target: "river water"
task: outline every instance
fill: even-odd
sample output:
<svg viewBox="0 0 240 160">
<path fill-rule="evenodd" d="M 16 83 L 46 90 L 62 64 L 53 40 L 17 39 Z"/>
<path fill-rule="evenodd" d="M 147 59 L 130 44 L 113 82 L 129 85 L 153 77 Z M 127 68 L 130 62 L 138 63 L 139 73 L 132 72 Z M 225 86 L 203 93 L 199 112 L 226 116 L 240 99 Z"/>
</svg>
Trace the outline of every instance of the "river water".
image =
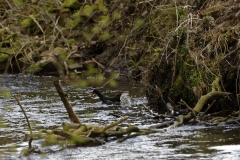
<svg viewBox="0 0 240 160">
<path fill-rule="evenodd" d="M 44 159 L 63 159 L 70 160 L 89 159 L 117 159 L 121 160 L 152 159 L 232 159 L 240 159 L 240 127 L 232 125 L 230 126 L 213 127 L 197 126 L 184 126 L 173 129 L 167 129 L 163 132 L 159 132 L 143 136 L 128 139 L 121 143 L 117 143 L 117 139 L 113 139 L 103 145 L 94 147 L 87 147 L 67 148 L 63 149 L 58 146 L 53 146 L 49 148 L 45 148 L 45 154 L 33 154 L 28 157 L 20 158 L 23 159 L 37 160 Z M 33 131 L 34 135 L 33 145 L 39 145 L 44 136 L 39 134 L 39 130 L 43 129 L 47 130 L 61 128 L 62 122 L 69 122 L 68 116 L 52 82 L 58 78 L 54 77 L 21 76 L 11 75 L 5 76 L 0 76 L 0 108 L 0 159 L 14 160 L 19 158 L 22 149 L 28 147 L 29 132 L 26 121 L 23 114 L 14 97 L 17 96 L 26 113 L 29 118 Z M 159 121 L 153 118 L 145 111 L 141 105 L 147 102 L 140 84 L 136 84 L 129 82 L 118 82 L 118 87 L 114 88 L 106 86 L 100 89 L 103 93 L 108 95 L 121 92 L 128 93 L 134 102 L 132 106 L 108 106 L 101 103 L 97 96 L 88 96 L 94 87 L 81 88 L 63 84 L 63 90 L 67 93 L 74 110 L 79 117 L 82 123 L 90 124 L 107 125 L 119 119 L 119 117 L 130 116 L 128 120 L 122 123 L 122 125 L 132 124 L 142 128 L 147 128 L 152 125 L 159 123 Z M 10 93 L 10 97 L 3 96 Z"/>
</svg>

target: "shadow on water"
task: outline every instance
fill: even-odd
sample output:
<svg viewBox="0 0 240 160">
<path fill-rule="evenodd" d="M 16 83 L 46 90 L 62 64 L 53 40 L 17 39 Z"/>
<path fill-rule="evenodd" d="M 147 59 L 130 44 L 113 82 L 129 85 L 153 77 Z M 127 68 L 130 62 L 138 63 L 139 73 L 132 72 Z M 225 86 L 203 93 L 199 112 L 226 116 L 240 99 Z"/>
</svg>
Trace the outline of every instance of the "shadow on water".
<svg viewBox="0 0 240 160">
<path fill-rule="evenodd" d="M 50 148 L 46 148 L 47 153 L 42 155 L 33 154 L 30 157 L 22 159 L 69 159 L 73 160 L 82 159 L 240 159 L 240 128 L 235 126 L 217 127 L 189 126 L 183 126 L 175 129 L 167 130 L 162 133 L 156 133 L 145 136 L 141 136 L 127 140 L 122 143 L 117 143 L 114 139 L 103 145 L 95 147 L 87 147 L 69 148 L 62 150 L 57 145 Z M 41 129 L 55 129 L 61 127 L 62 122 L 69 122 L 68 116 L 62 103 L 52 83 L 57 78 L 53 77 L 17 76 L 9 75 L 0 77 L 0 83 L 1 91 L 6 90 L 11 91 L 11 98 L 5 99 L 0 94 L 0 116 L 1 120 L 7 127 L 0 126 L 0 159 L 18 159 L 20 152 L 23 148 L 28 146 L 29 133 L 25 118 L 13 95 L 17 95 L 28 116 L 33 129 L 34 137 L 33 145 L 40 145 L 42 136 L 37 132 Z M 140 105 L 146 103 L 146 99 L 140 91 L 141 86 L 133 83 L 119 83 L 117 88 L 106 87 L 100 90 L 105 94 L 112 94 L 122 92 L 128 93 L 133 99 L 135 103 L 130 107 L 109 106 L 102 104 L 96 96 L 90 97 L 89 94 L 93 88 L 79 88 L 63 85 L 63 89 L 67 93 L 74 110 L 78 115 L 82 123 L 106 125 L 118 119 L 116 116 L 122 117 L 128 115 L 131 117 L 121 125 L 125 125 L 130 123 L 142 128 L 147 128 L 151 125 L 156 124 L 157 120 L 152 118 Z"/>
</svg>

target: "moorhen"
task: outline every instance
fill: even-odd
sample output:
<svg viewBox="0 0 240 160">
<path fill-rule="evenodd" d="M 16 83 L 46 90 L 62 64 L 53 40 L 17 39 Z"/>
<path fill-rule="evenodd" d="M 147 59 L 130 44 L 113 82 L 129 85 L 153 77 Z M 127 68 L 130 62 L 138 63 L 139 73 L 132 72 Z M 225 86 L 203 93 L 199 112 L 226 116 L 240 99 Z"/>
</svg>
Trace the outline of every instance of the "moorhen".
<svg viewBox="0 0 240 160">
<path fill-rule="evenodd" d="M 92 91 L 92 94 L 97 94 L 97 95 L 101 100 L 103 103 L 108 105 L 115 104 L 120 104 L 120 100 L 121 94 L 116 95 L 113 97 L 107 97 L 100 92 L 99 90 L 95 89 Z"/>
</svg>

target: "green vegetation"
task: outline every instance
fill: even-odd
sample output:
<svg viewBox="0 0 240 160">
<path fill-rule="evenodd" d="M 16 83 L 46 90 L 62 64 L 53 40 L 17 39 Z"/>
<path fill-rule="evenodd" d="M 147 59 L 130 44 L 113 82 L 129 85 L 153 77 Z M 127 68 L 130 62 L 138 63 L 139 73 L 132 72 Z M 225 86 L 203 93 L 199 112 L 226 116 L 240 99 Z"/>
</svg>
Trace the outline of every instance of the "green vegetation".
<svg viewBox="0 0 240 160">
<path fill-rule="evenodd" d="M 62 5 L 63 9 L 64 8 L 76 9 L 76 10 L 80 8 L 80 4 L 78 0 L 65 0 L 63 4 Z"/>
<path fill-rule="evenodd" d="M 146 90 L 151 90 L 153 95 L 159 95 L 159 91 L 151 89 L 158 87 L 163 91 L 163 97 L 157 97 L 160 99 L 171 99 L 176 103 L 182 97 L 186 98 L 193 104 L 202 92 L 209 90 L 209 83 L 217 76 L 222 77 L 225 82 L 237 80 L 236 72 L 237 60 L 236 47 L 239 47 L 239 18 L 237 12 L 232 12 L 231 7 L 235 11 L 234 4 L 227 2 L 220 2 L 216 4 L 209 1 L 201 0 L 192 2 L 184 1 L 152 1 L 148 2 L 142 1 L 128 1 L 124 3 L 121 1 L 109 1 L 97 0 L 92 3 L 78 0 L 50 1 L 43 2 L 38 1 L 36 4 L 25 3 L 21 0 L 15 0 L 12 6 L 8 8 L 9 12 L 2 11 L 4 16 L 0 32 L 0 45 L 1 49 L 0 64 L 9 67 L 16 68 L 20 71 L 34 74 L 38 74 L 47 69 L 46 64 L 50 64 L 55 67 L 56 71 L 61 77 L 77 76 L 78 72 L 70 68 L 69 65 L 82 66 L 76 69 L 82 70 L 89 69 L 89 73 L 83 73 L 87 76 L 92 74 L 97 75 L 101 82 L 103 78 L 101 74 L 106 68 L 118 66 L 123 60 L 128 68 L 133 69 L 144 66 L 147 70 L 143 77 L 146 86 Z M 11 22 L 16 19 L 13 23 L 5 23 L 5 20 Z M 63 50 L 55 51 L 56 48 L 60 48 Z M 82 82 L 82 87 L 88 83 Z M 98 72 L 92 71 L 96 67 Z M 22 14 L 9 14 L 18 12 Z M 197 89 L 197 95 L 193 88 Z M 232 70 L 231 75 L 227 72 Z M 5 72 L 10 71 L 8 67 Z M 228 17 L 232 17 L 231 22 Z M 234 54 L 229 54 L 233 51 Z M 235 90 L 238 90 L 235 85 Z"/>
<path fill-rule="evenodd" d="M 0 63 L 3 63 L 7 61 L 9 57 L 9 55 L 1 53 L 0 54 Z"/>
<path fill-rule="evenodd" d="M 39 63 L 34 64 L 27 68 L 26 72 L 31 73 L 36 73 L 42 70 L 42 67 L 46 65 L 47 63 L 48 62 L 43 62 L 42 64 L 41 62 Z"/>
<path fill-rule="evenodd" d="M 34 19 L 27 17 L 29 18 L 24 19 L 21 23 L 21 26 L 27 28 L 33 27 L 34 23 L 35 24 L 33 20 Z"/>
</svg>

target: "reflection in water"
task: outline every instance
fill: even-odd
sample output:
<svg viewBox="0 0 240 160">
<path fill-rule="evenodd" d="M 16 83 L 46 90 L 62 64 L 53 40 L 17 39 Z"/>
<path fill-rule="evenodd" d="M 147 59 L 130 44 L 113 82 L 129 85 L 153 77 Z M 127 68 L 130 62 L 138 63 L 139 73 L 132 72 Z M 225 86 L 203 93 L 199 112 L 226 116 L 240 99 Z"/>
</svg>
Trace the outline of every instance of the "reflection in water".
<svg viewBox="0 0 240 160">
<path fill-rule="evenodd" d="M 50 148 L 44 148 L 48 151 L 46 155 L 31 155 L 30 158 L 35 160 L 40 159 L 106 159 L 239 159 L 239 152 L 240 136 L 239 128 L 232 126 L 218 128 L 214 128 L 195 126 L 183 126 L 175 129 L 167 130 L 164 132 L 151 134 L 146 136 L 141 136 L 127 140 L 122 143 L 118 143 L 114 139 L 101 146 L 95 147 L 90 147 L 68 148 L 61 151 L 58 145 Z M 20 108 L 13 97 L 13 95 L 17 95 L 28 116 L 34 132 L 34 138 L 33 145 L 40 145 L 41 141 L 41 136 L 38 131 L 41 129 L 55 129 L 60 127 L 62 122 L 68 122 L 68 116 L 62 103 L 52 83 L 57 78 L 53 77 L 19 76 L 13 76 L 9 75 L 0 77 L 0 84 L 1 90 L 7 90 L 11 91 L 11 98 L 5 99 L 0 94 L 0 116 L 7 128 L 0 127 L 0 159 L 16 159 L 23 147 L 28 147 L 29 134 L 26 122 Z M 87 123 L 105 125 L 109 124 L 121 117 L 128 115 L 131 117 L 121 125 L 134 124 L 141 128 L 146 128 L 158 122 L 156 119 L 152 119 L 140 105 L 147 102 L 143 95 L 139 90 L 140 86 L 132 83 L 119 83 L 118 88 L 106 87 L 100 90 L 107 95 L 124 92 L 127 98 L 121 106 L 108 105 L 102 104 L 98 98 L 90 97 L 89 94 L 93 87 L 85 88 L 79 88 L 68 86 L 63 84 L 63 90 L 67 93 L 73 108 L 83 123 Z M 129 97 L 129 95 L 135 104 L 130 105 Z"/>
</svg>

